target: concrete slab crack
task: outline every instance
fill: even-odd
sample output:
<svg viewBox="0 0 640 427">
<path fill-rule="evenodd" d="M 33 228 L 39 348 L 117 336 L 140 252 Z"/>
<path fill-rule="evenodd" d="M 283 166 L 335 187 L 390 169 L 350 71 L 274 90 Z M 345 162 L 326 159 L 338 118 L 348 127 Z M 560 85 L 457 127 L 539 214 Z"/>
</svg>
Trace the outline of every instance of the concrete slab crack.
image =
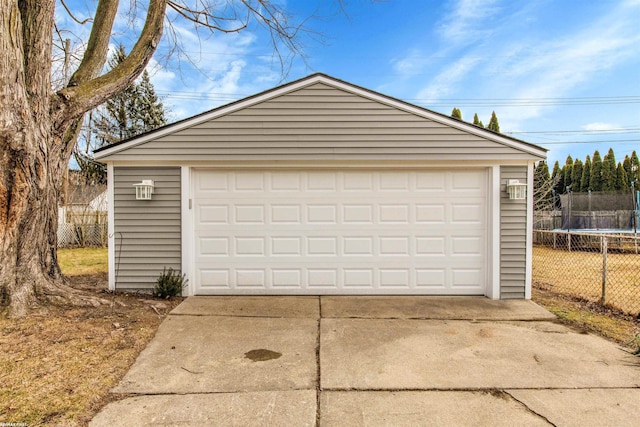
<svg viewBox="0 0 640 427">
<path fill-rule="evenodd" d="M 514 396 L 508 391 L 506 390 L 502 390 L 502 392 L 508 395 L 514 400 L 524 407 L 527 411 L 536 416 L 542 419 L 552 426 L 557 427 L 557 426 L 546 417 L 543 415 L 537 412 L 532 409 L 522 401 L 518 399 Z"/>
</svg>

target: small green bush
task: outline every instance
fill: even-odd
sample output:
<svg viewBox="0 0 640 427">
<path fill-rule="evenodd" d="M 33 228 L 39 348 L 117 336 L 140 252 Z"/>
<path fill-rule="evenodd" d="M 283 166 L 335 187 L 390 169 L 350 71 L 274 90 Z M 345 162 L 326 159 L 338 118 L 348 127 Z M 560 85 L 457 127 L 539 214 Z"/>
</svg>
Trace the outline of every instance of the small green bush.
<svg viewBox="0 0 640 427">
<path fill-rule="evenodd" d="M 162 298 L 167 298 L 182 295 L 182 291 L 188 281 L 186 278 L 185 274 L 181 274 L 169 266 L 168 270 L 165 266 L 162 273 L 158 278 L 153 291 L 154 296 Z"/>
</svg>

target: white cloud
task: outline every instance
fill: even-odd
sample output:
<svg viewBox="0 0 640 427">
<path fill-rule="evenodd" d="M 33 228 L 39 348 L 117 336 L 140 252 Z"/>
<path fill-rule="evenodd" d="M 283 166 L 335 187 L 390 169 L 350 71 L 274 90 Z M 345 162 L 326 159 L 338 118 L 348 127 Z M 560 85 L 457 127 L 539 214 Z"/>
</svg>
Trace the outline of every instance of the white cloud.
<svg viewBox="0 0 640 427">
<path fill-rule="evenodd" d="M 587 131 L 606 131 L 620 129 L 620 126 L 616 124 L 598 122 L 595 122 L 584 125 L 582 128 Z"/>
<path fill-rule="evenodd" d="M 432 81 L 432 83 L 419 91 L 417 97 L 425 102 L 434 101 L 447 95 L 454 91 L 456 84 L 467 76 L 481 62 L 481 58 L 477 56 L 464 56 L 439 73 Z"/>
<path fill-rule="evenodd" d="M 174 72 L 165 68 L 156 60 L 152 58 L 146 68 L 146 69 L 150 76 L 151 81 L 157 91 L 161 92 L 170 91 L 173 87 L 176 75 Z"/>
<path fill-rule="evenodd" d="M 234 95 L 239 91 L 239 82 L 242 70 L 248 64 L 243 60 L 235 60 L 228 65 L 228 68 L 224 74 L 211 85 L 210 92 L 214 94 Z"/>
<path fill-rule="evenodd" d="M 617 13 L 593 24 L 589 29 L 556 43 L 542 44 L 537 47 L 532 55 L 525 56 L 505 72 L 504 78 L 512 88 L 525 88 L 512 92 L 511 97 L 524 99 L 555 98 L 565 96 L 577 87 L 588 85 L 604 71 L 617 65 L 637 52 L 636 46 L 640 43 L 640 35 L 632 28 L 632 24 Z M 527 120 L 541 116 L 542 110 L 548 110 L 548 106 L 538 105 L 533 107 L 512 109 L 502 116 L 514 121 L 513 125 L 517 126 L 517 120 Z"/>
<path fill-rule="evenodd" d="M 429 62 L 429 58 L 417 49 L 413 49 L 408 54 L 403 57 L 392 60 L 392 67 L 394 71 L 403 77 L 410 77 L 419 74 L 423 69 L 425 65 Z"/>
<path fill-rule="evenodd" d="M 516 45 L 496 44 L 495 50 L 501 52 L 511 52 L 487 63 L 481 71 L 481 76 L 475 75 L 485 86 L 483 94 L 488 98 L 505 98 L 531 101 L 528 106 L 511 107 L 507 106 L 500 107 L 498 112 L 502 127 L 506 129 L 520 128 L 527 121 L 540 118 L 549 111 L 560 108 L 552 99 L 543 102 L 540 98 L 558 98 L 570 96 L 577 89 L 598 85 L 598 79 L 606 78 L 608 70 L 618 66 L 625 61 L 638 56 L 637 46 L 640 41 L 640 37 L 634 17 L 639 12 L 626 5 L 622 5 L 605 15 L 599 17 L 585 25 L 581 31 L 569 34 L 563 38 L 550 41 L 529 39 Z"/>
<path fill-rule="evenodd" d="M 462 42 L 471 43 L 473 40 L 490 33 L 490 29 L 486 25 L 486 21 L 491 17 L 499 13 L 501 9 L 497 6 L 498 0 L 459 0 L 451 13 L 447 15 L 440 25 L 440 33 L 445 39 L 459 43 Z"/>
</svg>

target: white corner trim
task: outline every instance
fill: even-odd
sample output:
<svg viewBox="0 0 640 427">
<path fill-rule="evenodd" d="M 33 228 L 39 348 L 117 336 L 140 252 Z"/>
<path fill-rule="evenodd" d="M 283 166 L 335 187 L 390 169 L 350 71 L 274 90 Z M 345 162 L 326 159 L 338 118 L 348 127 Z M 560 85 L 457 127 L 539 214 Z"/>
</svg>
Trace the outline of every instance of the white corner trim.
<svg viewBox="0 0 640 427">
<path fill-rule="evenodd" d="M 490 253 L 491 255 L 489 292 L 488 297 L 495 300 L 500 299 L 500 277 L 501 255 L 500 240 L 501 196 L 500 191 L 501 187 L 500 182 L 501 172 L 499 164 L 491 167 L 490 200 L 490 216 L 491 214 L 490 222 L 491 226 L 490 231 L 490 240 L 491 244 Z"/>
<path fill-rule="evenodd" d="M 193 209 L 190 209 L 191 187 L 191 168 L 187 166 L 182 166 L 181 169 L 181 270 L 188 280 L 187 290 L 183 290 L 183 296 L 191 296 L 195 294 L 194 270 L 193 255 L 193 237 L 194 233 L 193 224 Z"/>
<path fill-rule="evenodd" d="M 532 264 L 533 242 L 533 197 L 534 175 L 534 162 L 529 162 L 527 172 L 527 207 L 526 230 L 526 249 L 525 254 L 526 258 L 525 267 L 526 265 L 525 278 L 525 299 L 529 300 L 532 296 Z"/>
<path fill-rule="evenodd" d="M 115 262 L 115 215 L 114 211 L 115 207 L 114 202 L 114 168 L 113 163 L 107 163 L 107 193 L 108 215 L 107 219 L 108 225 L 108 289 L 112 291 L 116 290 L 116 280 L 115 273 L 116 275 Z"/>
</svg>

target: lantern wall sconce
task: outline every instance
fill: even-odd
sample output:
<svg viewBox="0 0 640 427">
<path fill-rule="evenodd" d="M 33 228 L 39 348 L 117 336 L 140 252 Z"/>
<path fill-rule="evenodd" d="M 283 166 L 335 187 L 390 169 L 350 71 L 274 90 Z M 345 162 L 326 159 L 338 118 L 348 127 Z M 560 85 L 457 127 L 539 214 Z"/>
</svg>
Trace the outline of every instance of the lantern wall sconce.
<svg viewBox="0 0 640 427">
<path fill-rule="evenodd" d="M 521 183 L 516 179 L 509 179 L 506 186 L 508 195 L 509 195 L 509 199 L 514 200 L 519 200 L 526 199 L 526 192 L 527 184 Z"/>
<path fill-rule="evenodd" d="M 151 200 L 154 192 L 154 180 L 142 180 L 142 182 L 134 184 L 136 193 L 136 200 Z"/>
</svg>

